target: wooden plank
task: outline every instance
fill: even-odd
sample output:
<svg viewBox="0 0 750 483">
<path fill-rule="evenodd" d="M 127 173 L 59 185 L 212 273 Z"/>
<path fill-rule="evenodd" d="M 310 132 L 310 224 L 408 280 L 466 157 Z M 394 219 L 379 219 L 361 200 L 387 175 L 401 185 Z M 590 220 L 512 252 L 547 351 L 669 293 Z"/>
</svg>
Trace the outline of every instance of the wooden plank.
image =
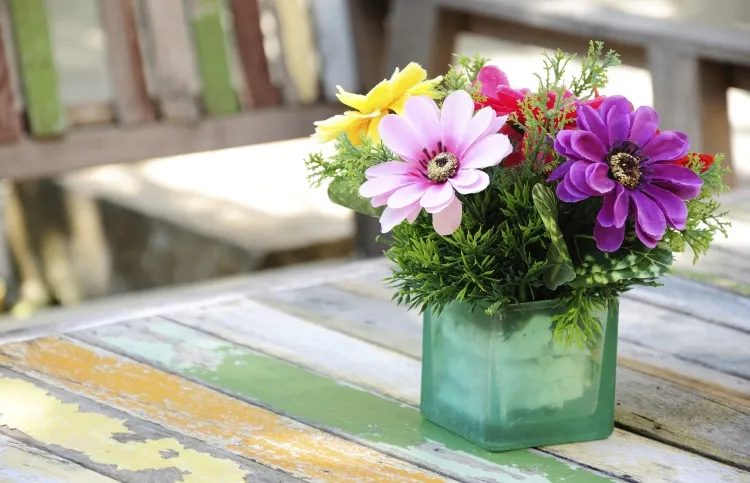
<svg viewBox="0 0 750 483">
<path fill-rule="evenodd" d="M 385 20 L 390 7 L 388 3 L 377 0 L 347 0 L 350 17 L 350 22 L 353 30 L 357 61 L 356 66 L 360 83 L 357 87 L 356 92 L 367 92 L 385 77 L 386 25 Z"/>
<path fill-rule="evenodd" d="M 83 483 L 114 483 L 115 480 L 89 470 L 83 467 L 14 439 L 0 435 L 0 482 L 5 483 L 23 482 L 32 483 L 63 483 L 73 481 Z"/>
<path fill-rule="evenodd" d="M 396 68 L 402 68 L 411 62 L 415 62 L 430 70 L 436 66 L 430 64 L 435 51 L 434 44 L 442 33 L 439 29 L 440 10 L 438 5 L 434 2 L 429 0 L 396 0 L 392 2 L 391 22 L 388 40 L 387 69 L 392 72 Z M 453 32 L 447 32 L 451 44 L 453 39 Z"/>
<path fill-rule="evenodd" d="M 314 0 L 309 4 L 315 25 L 315 30 L 319 56 L 321 64 L 321 73 L 322 93 L 327 102 L 334 103 L 339 101 L 336 96 L 338 84 L 347 92 L 360 92 L 360 80 L 357 73 L 357 59 L 355 51 L 355 41 L 351 19 L 350 5 L 348 0 Z"/>
<path fill-rule="evenodd" d="M 75 335 L 86 341 L 158 366 L 249 400 L 261 402 L 280 412 L 345 435 L 371 447 L 381 450 L 463 481 L 524 482 L 563 481 L 569 478 L 575 482 L 602 481 L 600 477 L 562 462 L 527 451 L 489 452 L 437 426 L 424 424 L 420 415 L 414 408 L 317 374 L 279 360 L 261 355 L 241 346 L 159 318 L 152 318 L 97 329 Z"/>
<path fill-rule="evenodd" d="M 244 483 L 250 478 L 265 483 L 277 482 L 292 483 L 299 480 L 187 437 L 167 431 L 157 425 L 136 419 L 118 411 L 5 369 L 0 369 L 0 387 L 6 396 L 1 402 L 0 432 L 122 482 L 139 483 L 146 481 L 178 481 L 197 483 L 212 483 L 218 481 L 230 483 Z M 78 483 L 79 479 L 67 479 L 61 481 Z M 103 481 L 92 477 L 92 483 Z M 102 477 L 105 482 L 114 480 Z"/>
<path fill-rule="evenodd" d="M 52 48 L 46 8 L 44 0 L 10 0 L 11 16 L 23 87 L 26 111 L 32 133 L 37 136 L 44 137 L 61 135 L 66 128 L 65 112 L 61 99 L 58 75 Z"/>
<path fill-rule="evenodd" d="M 91 102 L 89 103 L 74 105 L 66 107 L 66 115 L 69 122 L 70 126 L 79 126 L 97 124 L 108 124 L 115 120 L 115 110 L 110 102 Z"/>
<path fill-rule="evenodd" d="M 137 17 L 134 0 L 107 0 L 99 3 L 101 19 L 106 37 L 107 53 L 110 73 L 115 92 L 115 103 L 118 122 L 127 125 L 154 120 L 156 116 L 153 104 L 148 93 L 138 32 Z"/>
<path fill-rule="evenodd" d="M 281 100 L 279 93 L 271 81 L 267 60 L 263 47 L 263 37 L 260 26 L 260 13 L 257 0 L 230 0 L 238 51 L 245 79 L 252 98 L 254 107 L 261 108 L 279 105 Z"/>
<path fill-rule="evenodd" d="M 144 0 L 144 5 L 148 20 L 147 24 L 153 50 L 158 99 L 162 117 L 168 120 L 177 121 L 194 120 L 198 118 L 199 114 L 195 101 L 198 91 L 198 77 L 187 25 L 187 17 L 182 0 Z"/>
<path fill-rule="evenodd" d="M 190 0 L 190 11 L 192 19 L 195 49 L 202 82 L 202 89 L 203 103 L 207 112 L 212 115 L 224 115 L 239 112 L 238 96 L 235 92 L 231 76 L 229 57 L 224 25 L 225 19 L 224 0 Z"/>
<path fill-rule="evenodd" d="M 0 363 L 53 385 L 96 400 L 132 415 L 203 441 L 208 441 L 216 447 L 309 481 L 326 481 L 335 473 L 337 482 L 377 482 L 388 481 L 419 482 L 444 482 L 449 480 L 402 461 L 230 397 L 183 379 L 102 351 L 66 341 L 47 338 L 28 343 L 8 345 L 1 347 Z M 83 424 L 90 430 L 97 425 Z M 209 481 L 225 481 L 219 477 Z"/>
<path fill-rule="evenodd" d="M 279 25 L 285 67 L 293 83 L 297 101 L 304 104 L 314 103 L 319 98 L 319 73 L 317 67 L 317 51 L 313 34 L 311 27 L 312 23 L 306 2 L 295 0 L 272 0 Z"/>
<path fill-rule="evenodd" d="M 419 362 L 388 351 L 381 352 L 381 359 L 377 365 L 354 366 L 360 353 L 376 349 L 363 342 L 323 328 L 316 335 L 315 344 L 288 346 L 289 333 L 300 329 L 306 322 L 301 320 L 289 324 L 289 317 L 283 314 L 276 315 L 269 324 L 263 324 L 271 314 L 263 313 L 263 318 L 248 310 L 256 304 L 249 302 L 240 307 L 236 303 L 234 310 L 227 307 L 201 310 L 198 318 L 194 312 L 170 316 L 171 319 L 238 344 L 254 348 L 274 348 L 273 355 L 321 374 L 363 387 L 372 389 L 381 394 L 403 394 L 397 399 L 412 405 L 418 405 L 420 383 Z M 741 481 L 747 473 L 643 437 L 631 437 L 617 429 L 609 440 L 581 443 L 584 447 L 567 445 L 541 448 L 545 453 L 562 457 L 613 476 L 631 481 L 689 482 L 720 481 Z M 410 377 L 404 381 L 403 373 L 405 365 L 415 367 Z M 290 347 L 286 354 L 272 346 L 275 340 L 280 347 Z M 267 329 L 258 335 L 252 328 L 261 324 Z M 227 326 L 226 321 L 231 310 L 235 321 Z M 607 450 L 615 446 L 620 450 L 612 454 Z M 330 361 L 342 361 L 337 366 Z M 387 387 L 382 381 L 389 381 Z M 209 316 L 212 312 L 218 315 Z"/>
<path fill-rule="evenodd" d="M 39 143 L 27 140 L 11 146 L 0 147 L 0 173 L 7 177 L 18 179 L 49 176 L 76 169 L 107 164 L 129 162 L 151 158 L 221 149 L 307 136 L 311 134 L 314 121 L 326 118 L 341 112 L 340 108 L 327 106 L 314 106 L 302 108 L 267 109 L 263 111 L 206 120 L 198 124 L 147 124 L 125 130 L 113 127 L 93 127 L 85 129 L 78 129 L 59 141 Z"/>
<path fill-rule="evenodd" d="M 10 26 L 0 24 L 0 143 L 12 142 L 18 140 L 21 134 L 21 126 L 17 109 L 15 95 L 13 88 L 12 77 L 11 71 L 12 67 L 11 60 L 6 53 L 10 47 L 5 45 L 5 31 Z"/>
</svg>

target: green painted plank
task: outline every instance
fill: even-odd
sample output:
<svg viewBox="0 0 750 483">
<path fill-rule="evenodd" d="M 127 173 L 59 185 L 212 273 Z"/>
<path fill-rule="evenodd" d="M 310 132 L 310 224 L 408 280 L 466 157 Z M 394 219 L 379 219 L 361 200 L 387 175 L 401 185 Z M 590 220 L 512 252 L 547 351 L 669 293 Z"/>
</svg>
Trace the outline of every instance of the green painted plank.
<svg viewBox="0 0 750 483">
<path fill-rule="evenodd" d="M 192 17 L 195 48 L 203 87 L 203 99 L 205 107 L 209 114 L 216 115 L 238 113 L 240 109 L 237 95 L 233 87 L 227 41 L 227 37 L 224 26 L 225 13 L 222 0 L 192 0 Z"/>
<path fill-rule="evenodd" d="M 65 111 L 61 99 L 58 75 L 53 53 L 47 13 L 44 0 L 10 0 L 11 15 L 26 109 L 32 133 L 38 136 L 55 136 L 64 132 L 66 126 Z"/>
<path fill-rule="evenodd" d="M 264 356 L 242 347 L 162 319 L 150 319 L 118 324 L 81 333 L 78 338 L 156 365 L 237 395 L 268 405 L 275 410 L 301 419 L 314 425 L 325 427 L 380 450 L 464 481 L 524 482 L 531 483 L 570 482 L 582 483 L 610 481 L 610 479 L 536 452 L 525 450 L 496 453 L 488 452 L 424 420 L 414 407 L 399 403 L 310 372 L 282 361 Z"/>
</svg>

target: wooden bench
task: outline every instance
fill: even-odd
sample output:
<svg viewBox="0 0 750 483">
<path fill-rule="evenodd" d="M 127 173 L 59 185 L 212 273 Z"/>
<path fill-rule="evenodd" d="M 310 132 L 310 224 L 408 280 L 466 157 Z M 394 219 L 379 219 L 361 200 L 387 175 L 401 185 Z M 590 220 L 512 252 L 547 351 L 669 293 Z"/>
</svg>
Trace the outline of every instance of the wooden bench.
<svg viewBox="0 0 750 483">
<path fill-rule="evenodd" d="M 670 277 L 663 288 L 636 289 L 622 297 L 621 305 L 615 433 L 604 440 L 492 454 L 423 420 L 417 409 L 420 398 L 421 318 L 391 302 L 391 291 L 379 282 L 391 267 L 381 259 L 374 261 L 294 268 L 93 302 L 79 308 L 53 310 L 23 322 L 0 318 L 0 479 L 11 481 L 72 481 L 84 483 L 173 481 L 239 483 L 244 481 L 361 483 L 372 482 L 559 483 L 563 482 L 744 483 L 750 478 L 750 347 L 749 299 L 712 287 Z"/>
<path fill-rule="evenodd" d="M 636 2 L 617 2 L 605 0 L 392 0 L 389 39 L 388 66 L 393 67 L 413 60 L 429 66 L 435 71 L 442 71 L 448 65 L 458 32 L 470 32 L 501 38 L 515 42 L 575 52 L 585 49 L 589 39 L 598 39 L 620 52 L 624 63 L 648 68 L 652 76 L 654 103 L 664 125 L 688 133 L 694 151 L 724 152 L 731 163 L 730 134 L 726 96 L 729 86 L 750 90 L 750 9 L 745 3 L 732 0 L 711 1 L 687 0 Z"/>
</svg>

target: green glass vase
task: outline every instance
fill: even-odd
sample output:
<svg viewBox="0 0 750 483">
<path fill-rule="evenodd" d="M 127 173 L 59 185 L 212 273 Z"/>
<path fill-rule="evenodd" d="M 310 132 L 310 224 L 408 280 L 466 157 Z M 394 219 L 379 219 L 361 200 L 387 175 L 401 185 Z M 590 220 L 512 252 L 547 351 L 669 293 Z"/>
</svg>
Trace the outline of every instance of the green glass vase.
<svg viewBox="0 0 750 483">
<path fill-rule="evenodd" d="M 438 315 L 425 312 L 424 321 L 421 412 L 427 420 L 454 432 L 489 450 L 498 451 L 606 438 L 613 433 L 618 317 L 618 302 L 610 303 L 607 309 L 595 314 L 602 327 L 602 336 L 580 347 L 576 344 L 566 345 L 555 340 L 552 317 L 565 310 L 552 300 L 516 305 L 488 317 L 481 308 L 471 312 L 467 305 L 455 302 Z"/>
</svg>

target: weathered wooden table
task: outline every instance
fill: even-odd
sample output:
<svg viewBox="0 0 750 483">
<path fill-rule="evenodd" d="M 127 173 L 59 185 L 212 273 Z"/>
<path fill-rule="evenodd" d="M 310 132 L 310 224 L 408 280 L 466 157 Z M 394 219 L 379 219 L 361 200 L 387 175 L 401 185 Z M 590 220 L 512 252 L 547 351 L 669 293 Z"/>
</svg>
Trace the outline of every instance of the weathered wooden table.
<svg viewBox="0 0 750 483">
<path fill-rule="evenodd" d="M 79 309 L 48 313 L 26 322 L 0 321 L 0 482 L 207 482 L 212 483 L 317 481 L 334 482 L 625 482 L 750 482 L 750 299 L 676 278 L 668 278 L 663 289 L 636 290 L 622 300 L 616 431 L 608 440 L 491 454 L 423 420 L 418 411 L 421 344 L 420 317 L 390 303 L 390 291 L 377 282 L 389 271 L 382 259 L 363 263 L 298 268 L 95 303 Z"/>
</svg>

